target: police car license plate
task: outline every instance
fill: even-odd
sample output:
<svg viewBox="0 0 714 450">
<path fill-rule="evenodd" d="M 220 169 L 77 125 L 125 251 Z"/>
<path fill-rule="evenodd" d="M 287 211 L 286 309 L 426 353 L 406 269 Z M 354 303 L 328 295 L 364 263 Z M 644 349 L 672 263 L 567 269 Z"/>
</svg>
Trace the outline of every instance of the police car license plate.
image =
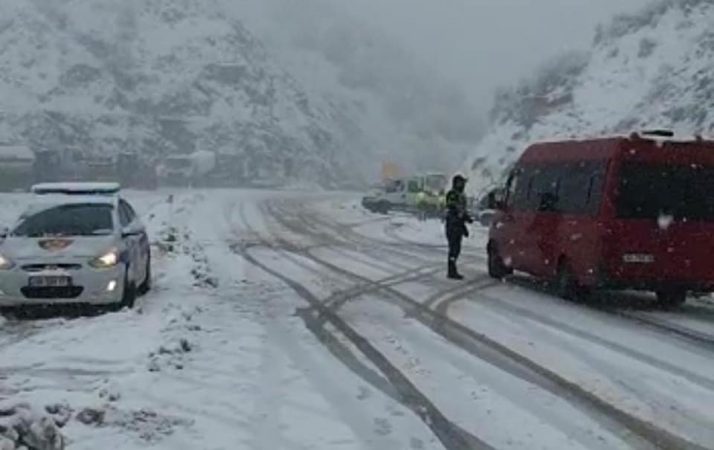
<svg viewBox="0 0 714 450">
<path fill-rule="evenodd" d="M 71 278 L 67 276 L 34 276 L 29 278 L 29 283 L 28 283 L 30 287 L 65 287 L 71 285 Z"/>
</svg>

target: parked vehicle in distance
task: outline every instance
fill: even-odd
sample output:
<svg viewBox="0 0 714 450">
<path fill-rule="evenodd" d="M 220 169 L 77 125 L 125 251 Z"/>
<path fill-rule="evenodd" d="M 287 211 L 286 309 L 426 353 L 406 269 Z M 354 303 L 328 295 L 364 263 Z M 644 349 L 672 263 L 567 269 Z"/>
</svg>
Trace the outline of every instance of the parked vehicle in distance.
<svg viewBox="0 0 714 450">
<path fill-rule="evenodd" d="M 0 308 L 12 308 L 42 305 L 75 304 L 132 307 L 137 295 L 147 292 L 151 286 L 151 254 L 146 230 L 130 204 L 119 195 L 119 185 L 115 183 L 47 183 L 32 187 L 35 197 L 13 228 L 1 231 L 4 239 L 0 238 Z"/>
<path fill-rule="evenodd" d="M 166 158 L 165 159 L 158 170 L 158 174 L 162 184 L 173 185 L 186 185 L 193 186 L 207 183 L 209 174 L 216 168 L 216 154 L 208 151 L 197 151 L 193 153 L 185 155 L 173 155 Z"/>
<path fill-rule="evenodd" d="M 496 195 L 503 196 L 502 191 L 495 189 L 488 192 L 488 194 L 478 199 L 474 199 L 474 204 L 472 210 L 472 215 L 482 227 L 486 227 L 490 226 L 496 213 L 492 206 Z"/>
<path fill-rule="evenodd" d="M 362 199 L 362 203 L 365 208 L 371 211 L 385 214 L 391 211 L 403 211 L 416 212 L 420 206 L 419 203 L 426 195 L 428 203 L 433 204 L 434 209 L 438 209 L 441 197 L 444 197 L 449 178 L 443 174 L 430 173 L 388 180 L 381 185 L 373 187 L 370 193 Z"/>
<path fill-rule="evenodd" d="M 382 185 L 372 185 L 369 191 L 361 200 L 362 207 L 373 213 L 386 214 L 389 212 L 389 205 L 383 200 L 384 186 Z"/>
<path fill-rule="evenodd" d="M 362 206 L 372 212 L 386 214 L 393 210 L 406 208 L 407 196 L 407 183 L 405 179 L 400 178 L 398 179 L 386 180 L 383 184 L 372 186 L 370 191 L 362 200 Z"/>
<path fill-rule="evenodd" d="M 488 246 L 488 268 L 492 277 L 501 278 L 517 270 L 554 282 L 560 295 L 567 298 L 574 298 L 592 289 L 632 289 L 656 292 L 659 302 L 670 306 L 684 303 L 688 292 L 714 292 L 714 142 L 701 139 L 675 140 L 668 131 L 604 139 L 542 143 L 529 146 L 511 172 L 502 199 L 496 190 L 491 196 L 491 206 L 498 210 L 491 225 Z"/>
</svg>

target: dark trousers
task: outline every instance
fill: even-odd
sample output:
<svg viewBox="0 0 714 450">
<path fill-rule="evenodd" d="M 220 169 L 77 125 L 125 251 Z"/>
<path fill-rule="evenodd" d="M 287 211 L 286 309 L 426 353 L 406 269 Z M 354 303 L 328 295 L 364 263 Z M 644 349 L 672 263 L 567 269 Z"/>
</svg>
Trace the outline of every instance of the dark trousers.
<svg viewBox="0 0 714 450">
<path fill-rule="evenodd" d="M 463 233 L 451 231 L 447 230 L 447 237 L 449 248 L 449 261 L 455 263 L 459 257 L 461 252 L 463 236 Z"/>
</svg>

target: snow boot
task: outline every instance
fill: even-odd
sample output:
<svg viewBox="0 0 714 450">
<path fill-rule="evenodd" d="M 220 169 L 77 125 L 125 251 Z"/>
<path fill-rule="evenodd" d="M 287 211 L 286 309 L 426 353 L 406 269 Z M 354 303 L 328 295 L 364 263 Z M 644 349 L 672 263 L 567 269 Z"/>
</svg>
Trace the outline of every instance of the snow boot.
<svg viewBox="0 0 714 450">
<path fill-rule="evenodd" d="M 454 259 L 449 259 L 448 265 L 448 269 L 447 278 L 457 280 L 462 280 L 464 277 L 460 274 L 459 273 L 457 269 L 456 262 Z"/>
</svg>

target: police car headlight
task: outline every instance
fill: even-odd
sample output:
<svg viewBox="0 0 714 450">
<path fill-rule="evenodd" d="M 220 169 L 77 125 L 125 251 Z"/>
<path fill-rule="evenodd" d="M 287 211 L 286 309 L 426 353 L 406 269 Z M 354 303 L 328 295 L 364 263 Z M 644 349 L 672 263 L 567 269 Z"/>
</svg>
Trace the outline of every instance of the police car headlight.
<svg viewBox="0 0 714 450">
<path fill-rule="evenodd" d="M 119 255 L 117 249 L 113 249 L 91 260 L 89 264 L 93 267 L 98 268 L 108 268 L 116 266 L 119 262 Z"/>
<path fill-rule="evenodd" d="M 13 268 L 14 267 L 14 263 L 8 258 L 0 254 L 0 270 L 8 270 Z"/>
</svg>

